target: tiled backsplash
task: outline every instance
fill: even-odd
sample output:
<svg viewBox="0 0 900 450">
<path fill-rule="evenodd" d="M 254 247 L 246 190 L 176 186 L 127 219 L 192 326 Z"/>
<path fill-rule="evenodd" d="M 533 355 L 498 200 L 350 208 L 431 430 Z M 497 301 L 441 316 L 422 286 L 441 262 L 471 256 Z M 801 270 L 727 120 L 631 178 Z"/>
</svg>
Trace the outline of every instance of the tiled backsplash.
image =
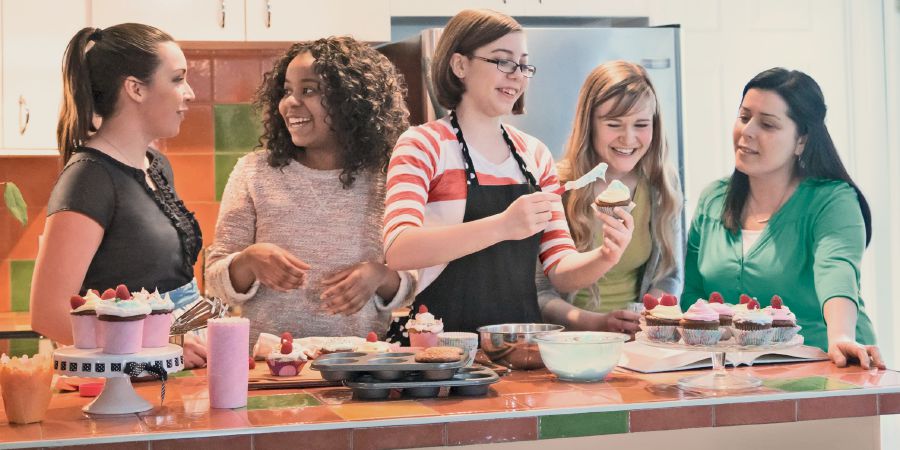
<svg viewBox="0 0 900 450">
<path fill-rule="evenodd" d="M 160 143 L 160 148 L 170 159 L 175 175 L 176 189 L 190 210 L 194 211 L 202 229 L 205 247 L 213 241 L 215 223 L 222 192 L 232 169 L 238 158 L 255 147 L 262 130 L 259 117 L 250 104 L 264 72 L 269 70 L 282 49 L 269 47 L 262 49 L 206 49 L 184 50 L 189 63 L 188 78 L 196 96 L 177 137 Z M 28 205 L 28 225 L 23 227 L 4 209 L 0 211 L 0 311 L 26 311 L 28 307 L 32 272 L 37 254 L 38 237 L 43 230 L 48 198 L 60 168 L 59 158 L 42 156 L 28 157 L 0 157 L 0 181 L 12 181 L 19 186 Z M 194 269 L 199 281 L 201 277 L 202 261 L 198 261 Z"/>
</svg>

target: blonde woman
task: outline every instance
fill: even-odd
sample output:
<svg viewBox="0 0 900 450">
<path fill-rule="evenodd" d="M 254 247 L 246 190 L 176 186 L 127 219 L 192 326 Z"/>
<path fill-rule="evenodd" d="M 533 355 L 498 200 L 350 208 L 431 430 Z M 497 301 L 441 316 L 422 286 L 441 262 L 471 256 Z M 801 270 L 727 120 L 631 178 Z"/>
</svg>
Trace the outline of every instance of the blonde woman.
<svg viewBox="0 0 900 450">
<path fill-rule="evenodd" d="M 603 224 L 597 220 L 590 204 L 614 180 L 619 180 L 629 188 L 635 208 L 631 212 L 635 224 L 632 239 L 618 263 L 588 288 L 564 295 L 553 290 L 542 275 L 537 274 L 543 315 L 546 320 L 565 324 L 569 329 L 599 329 L 631 333 L 637 331 L 638 315 L 627 309 L 647 293 L 657 297 L 663 293 L 680 294 L 683 284 L 681 207 L 682 203 L 676 169 L 669 159 L 657 97 L 646 71 L 639 65 L 624 61 L 611 61 L 598 66 L 588 75 L 580 92 L 572 132 L 558 167 L 561 182 L 577 179 L 601 162 L 608 163 L 606 182 L 599 180 L 587 188 L 568 192 L 563 200 L 567 219 L 577 251 L 585 252 L 603 245 L 605 240 Z M 571 303 L 584 311 L 574 310 L 567 303 Z"/>
</svg>

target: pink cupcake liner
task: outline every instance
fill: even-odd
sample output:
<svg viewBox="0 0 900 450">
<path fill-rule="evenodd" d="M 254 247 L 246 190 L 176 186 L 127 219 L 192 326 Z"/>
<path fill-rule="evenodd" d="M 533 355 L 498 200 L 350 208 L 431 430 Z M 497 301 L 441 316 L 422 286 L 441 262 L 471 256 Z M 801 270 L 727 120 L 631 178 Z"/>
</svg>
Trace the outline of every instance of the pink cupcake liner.
<svg viewBox="0 0 900 450">
<path fill-rule="evenodd" d="M 304 364 L 308 361 L 302 360 L 286 361 L 276 361 L 276 360 L 267 358 L 266 362 L 273 376 L 294 376 L 298 375 Z"/>
<path fill-rule="evenodd" d="M 438 333 L 428 332 L 417 332 L 409 331 L 410 346 L 415 347 L 420 347 L 424 348 L 433 347 L 437 346 L 438 338 Z"/>
<path fill-rule="evenodd" d="M 141 351 L 142 345 L 143 327 L 145 319 L 129 321 L 100 321 L 101 328 L 103 329 L 104 341 L 103 349 L 104 353 L 113 354 L 131 354 Z"/>
<path fill-rule="evenodd" d="M 742 330 L 733 327 L 732 330 L 736 343 L 740 345 L 751 345 L 755 346 L 762 345 L 769 345 L 772 341 L 773 329 L 755 330 Z"/>
<path fill-rule="evenodd" d="M 102 340 L 97 338 L 103 335 L 98 332 L 99 327 L 97 316 L 93 314 L 91 315 L 70 315 L 75 348 L 84 349 L 95 349 L 102 345 Z"/>
<path fill-rule="evenodd" d="M 721 328 L 711 330 L 697 329 L 693 329 L 682 327 L 680 329 L 685 345 L 697 345 L 708 346 L 715 345 L 719 342 L 722 332 Z"/>
<path fill-rule="evenodd" d="M 172 312 L 164 314 L 150 314 L 144 320 L 142 344 L 143 348 L 156 348 L 168 346 L 169 333 L 173 320 Z"/>
<path fill-rule="evenodd" d="M 777 343 L 781 343 L 789 341 L 800 331 L 802 327 L 798 326 L 792 327 L 772 327 L 772 338 L 771 342 Z"/>
</svg>

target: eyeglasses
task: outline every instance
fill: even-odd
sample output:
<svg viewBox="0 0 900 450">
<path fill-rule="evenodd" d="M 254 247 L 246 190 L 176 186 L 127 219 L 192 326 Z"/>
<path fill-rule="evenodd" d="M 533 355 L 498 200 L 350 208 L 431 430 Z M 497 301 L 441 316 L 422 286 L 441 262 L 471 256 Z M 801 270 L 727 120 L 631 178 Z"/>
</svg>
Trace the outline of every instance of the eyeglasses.
<svg viewBox="0 0 900 450">
<path fill-rule="evenodd" d="M 498 70 L 504 73 L 510 74 L 515 73 L 516 69 L 519 69 L 524 77 L 529 78 L 533 77 L 536 72 L 536 67 L 532 65 L 515 63 L 515 61 L 503 59 L 492 59 L 481 57 L 473 54 L 471 57 L 487 62 L 495 64 Z"/>
</svg>

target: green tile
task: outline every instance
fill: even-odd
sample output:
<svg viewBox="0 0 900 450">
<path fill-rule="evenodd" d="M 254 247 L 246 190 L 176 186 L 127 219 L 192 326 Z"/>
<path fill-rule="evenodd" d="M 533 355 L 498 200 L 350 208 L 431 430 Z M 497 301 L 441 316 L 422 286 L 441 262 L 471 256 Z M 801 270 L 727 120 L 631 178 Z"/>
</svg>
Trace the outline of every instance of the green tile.
<svg viewBox="0 0 900 450">
<path fill-rule="evenodd" d="M 13 339 L 9 340 L 9 356 L 18 356 L 27 355 L 31 357 L 39 352 L 39 338 L 27 338 L 25 339 Z"/>
<path fill-rule="evenodd" d="M 829 391 L 853 389 L 858 389 L 861 387 L 855 385 L 820 376 L 781 380 L 767 380 L 763 382 L 764 386 L 771 388 L 789 392 L 822 391 Z"/>
<path fill-rule="evenodd" d="M 229 177 L 238 159 L 242 157 L 244 154 L 228 153 L 224 154 L 215 154 L 215 177 L 216 201 L 221 201 L 223 193 Z"/>
<path fill-rule="evenodd" d="M 10 282 L 11 304 L 11 311 L 18 312 L 29 311 L 29 301 L 32 277 L 35 263 L 34 260 L 12 260 L 10 263 Z"/>
<path fill-rule="evenodd" d="M 278 395 L 256 396 L 248 398 L 247 410 L 269 409 L 292 408 L 296 408 L 321 405 L 321 403 L 309 394 L 282 394 Z"/>
<path fill-rule="evenodd" d="M 215 153 L 246 153 L 258 145 L 258 140 L 263 130 L 260 117 L 256 113 L 251 104 L 221 104 L 213 106 L 214 111 Z"/>
<path fill-rule="evenodd" d="M 182 370 L 182 371 L 174 373 L 169 375 L 170 377 L 179 378 L 183 378 L 196 377 L 195 373 L 191 370 Z"/>
<path fill-rule="evenodd" d="M 575 414 L 552 415 L 540 417 L 539 430 L 539 439 L 547 439 L 586 436 L 628 433 L 628 411 L 623 411 Z"/>
</svg>

